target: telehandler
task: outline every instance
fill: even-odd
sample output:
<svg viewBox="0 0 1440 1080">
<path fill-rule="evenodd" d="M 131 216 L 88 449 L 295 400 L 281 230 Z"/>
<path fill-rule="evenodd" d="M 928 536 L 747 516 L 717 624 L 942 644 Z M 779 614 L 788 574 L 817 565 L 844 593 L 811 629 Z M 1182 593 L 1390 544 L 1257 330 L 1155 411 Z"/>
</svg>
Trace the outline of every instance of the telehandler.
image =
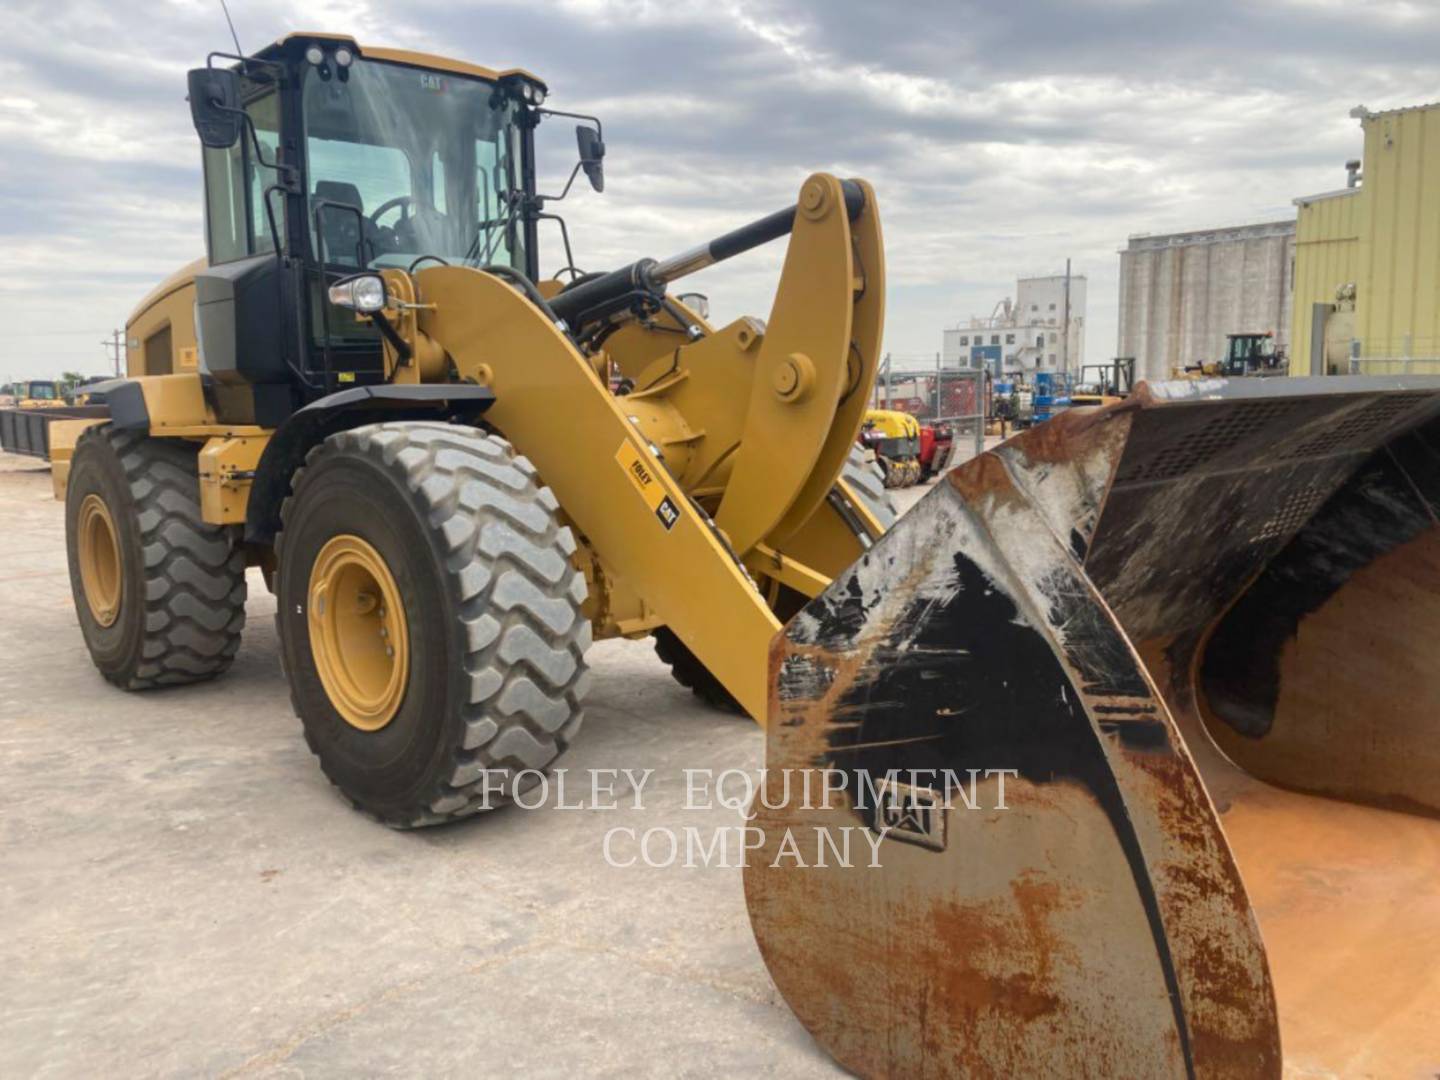
<svg viewBox="0 0 1440 1080">
<path fill-rule="evenodd" d="M 259 566 L 270 589 L 295 710 L 325 773 L 358 808 L 397 828 L 451 821 L 472 813 L 527 770 L 548 768 L 578 731 L 592 636 L 652 637 L 677 678 L 712 700 L 732 701 L 766 727 L 767 785 L 789 770 L 845 779 L 821 803 L 771 792 L 756 812 L 768 846 L 746 868 L 747 903 L 766 964 L 802 1022 L 842 1065 L 864 1075 L 1277 1077 L 1282 1026 L 1295 1068 L 1417 1073 L 1437 1063 L 1434 979 L 1440 810 L 1437 667 L 1421 634 L 1440 621 L 1440 380 L 1324 379 L 1140 385 L 1125 403 L 1063 415 L 950 472 L 900 524 L 855 447 L 876 372 L 885 282 L 876 195 L 866 182 L 812 174 L 791 206 L 676 256 L 584 275 L 536 182 L 534 131 L 553 111 L 536 76 L 300 33 L 247 57 L 217 54 L 189 76 L 190 105 L 204 152 L 207 256 L 155 289 L 127 324 L 129 377 L 104 387 L 108 416 L 59 422 L 50 442 L 78 618 L 95 665 L 127 690 L 193 682 L 229 667 L 245 624 L 246 566 Z M 685 275 L 786 235 L 790 242 L 770 319 L 714 326 L 666 291 Z M 884 865 L 798 869 L 773 850 L 779 832 L 840 824 L 874 830 Z M 578 173 L 603 186 L 600 122 L 580 116 Z M 540 281 L 539 232 L 549 222 L 561 236 L 566 270 Z M 968 801 L 952 801 L 949 776 L 971 777 Z M 1257 908 L 1280 973 L 1272 984 Z"/>
</svg>

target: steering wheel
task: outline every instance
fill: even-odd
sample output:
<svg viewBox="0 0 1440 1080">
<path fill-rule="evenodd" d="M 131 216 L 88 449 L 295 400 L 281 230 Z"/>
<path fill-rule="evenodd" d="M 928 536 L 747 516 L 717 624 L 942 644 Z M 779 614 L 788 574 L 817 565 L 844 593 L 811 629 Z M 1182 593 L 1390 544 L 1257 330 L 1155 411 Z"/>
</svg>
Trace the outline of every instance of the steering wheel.
<svg viewBox="0 0 1440 1080">
<path fill-rule="evenodd" d="M 395 207 L 402 207 L 402 213 L 397 225 L 407 221 L 410 215 L 410 208 L 413 201 L 411 196 L 401 195 L 387 200 L 368 215 L 368 219 L 371 225 L 378 228 L 379 218 Z"/>
</svg>

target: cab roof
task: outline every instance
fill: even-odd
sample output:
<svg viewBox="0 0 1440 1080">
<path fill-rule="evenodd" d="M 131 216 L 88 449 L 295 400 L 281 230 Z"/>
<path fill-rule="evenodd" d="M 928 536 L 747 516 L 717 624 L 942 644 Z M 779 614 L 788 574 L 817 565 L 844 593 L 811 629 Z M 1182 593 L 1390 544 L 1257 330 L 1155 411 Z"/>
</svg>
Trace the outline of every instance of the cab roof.
<svg viewBox="0 0 1440 1080">
<path fill-rule="evenodd" d="M 549 88 L 543 79 L 522 68 L 494 69 L 464 61 L 421 52 L 358 44 L 352 36 L 322 32 L 296 31 L 286 35 L 260 51 L 258 55 L 262 56 L 279 50 L 292 41 L 303 40 L 327 41 L 347 44 L 360 57 L 426 69 L 443 71 L 495 81 L 511 76 L 519 76 Z"/>
</svg>

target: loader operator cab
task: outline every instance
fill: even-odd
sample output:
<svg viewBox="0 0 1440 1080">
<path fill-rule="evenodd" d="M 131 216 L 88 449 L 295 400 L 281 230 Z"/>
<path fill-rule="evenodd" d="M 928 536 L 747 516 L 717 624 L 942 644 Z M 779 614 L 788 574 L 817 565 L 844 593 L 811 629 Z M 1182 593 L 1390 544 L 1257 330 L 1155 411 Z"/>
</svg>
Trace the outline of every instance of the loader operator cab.
<svg viewBox="0 0 1440 1080">
<path fill-rule="evenodd" d="M 20 396 L 34 401 L 51 402 L 58 401 L 60 396 L 55 382 L 46 380 L 32 380 L 17 385 L 22 392 Z"/>
<path fill-rule="evenodd" d="M 190 75 L 190 104 L 204 150 L 208 268 L 197 276 L 196 321 L 202 368 L 212 378 L 217 404 L 230 420 L 274 424 L 307 401 L 350 385 L 384 380 L 382 339 L 376 324 L 328 300 L 328 285 L 361 269 L 414 269 L 431 262 L 504 268 L 535 280 L 538 276 L 537 229 L 547 197 L 535 193 L 534 131 L 544 113 L 545 85 L 524 71 L 499 72 L 413 53 L 361 47 L 349 38 L 295 34 L 249 58 L 212 53 L 211 65 Z M 582 166 L 597 189 L 602 145 L 594 119 L 581 129 Z"/>
<path fill-rule="evenodd" d="M 1226 353 L 1220 365 L 1220 374 L 1229 377 L 1240 377 L 1254 375 L 1285 374 L 1286 367 L 1284 350 L 1276 348 L 1273 332 L 1259 333 L 1239 333 L 1227 335 Z"/>
</svg>

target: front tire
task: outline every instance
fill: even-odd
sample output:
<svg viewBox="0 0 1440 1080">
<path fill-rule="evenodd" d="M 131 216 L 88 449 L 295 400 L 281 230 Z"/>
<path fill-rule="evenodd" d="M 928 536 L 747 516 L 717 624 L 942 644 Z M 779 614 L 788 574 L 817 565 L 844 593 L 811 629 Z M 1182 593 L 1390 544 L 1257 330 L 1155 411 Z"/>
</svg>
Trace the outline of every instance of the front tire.
<svg viewBox="0 0 1440 1080">
<path fill-rule="evenodd" d="M 104 678 L 127 691 L 203 681 L 226 671 L 238 651 L 245 619 L 245 559 L 237 526 L 208 525 L 200 514 L 197 447 L 181 440 L 155 438 L 105 425 L 90 426 L 77 441 L 66 490 L 66 536 L 69 570 L 77 617 L 92 660 Z"/>
<path fill-rule="evenodd" d="M 862 449 L 857 446 L 852 448 L 842 469 L 841 478 L 876 519 L 884 530 L 889 530 L 898 518 L 898 511 L 891 496 L 886 492 L 887 483 L 884 471 L 877 462 L 867 460 Z"/>
<path fill-rule="evenodd" d="M 558 504 L 527 461 L 502 440 L 474 429 L 437 422 L 375 424 L 335 434 L 311 451 L 283 508 L 278 544 L 277 622 L 294 708 L 325 774 L 357 807 L 393 827 L 409 828 L 454 820 L 506 802 L 553 765 L 581 726 L 591 628 L 579 608 L 585 597 L 584 578 L 570 563 L 576 541 L 558 521 Z"/>
</svg>

